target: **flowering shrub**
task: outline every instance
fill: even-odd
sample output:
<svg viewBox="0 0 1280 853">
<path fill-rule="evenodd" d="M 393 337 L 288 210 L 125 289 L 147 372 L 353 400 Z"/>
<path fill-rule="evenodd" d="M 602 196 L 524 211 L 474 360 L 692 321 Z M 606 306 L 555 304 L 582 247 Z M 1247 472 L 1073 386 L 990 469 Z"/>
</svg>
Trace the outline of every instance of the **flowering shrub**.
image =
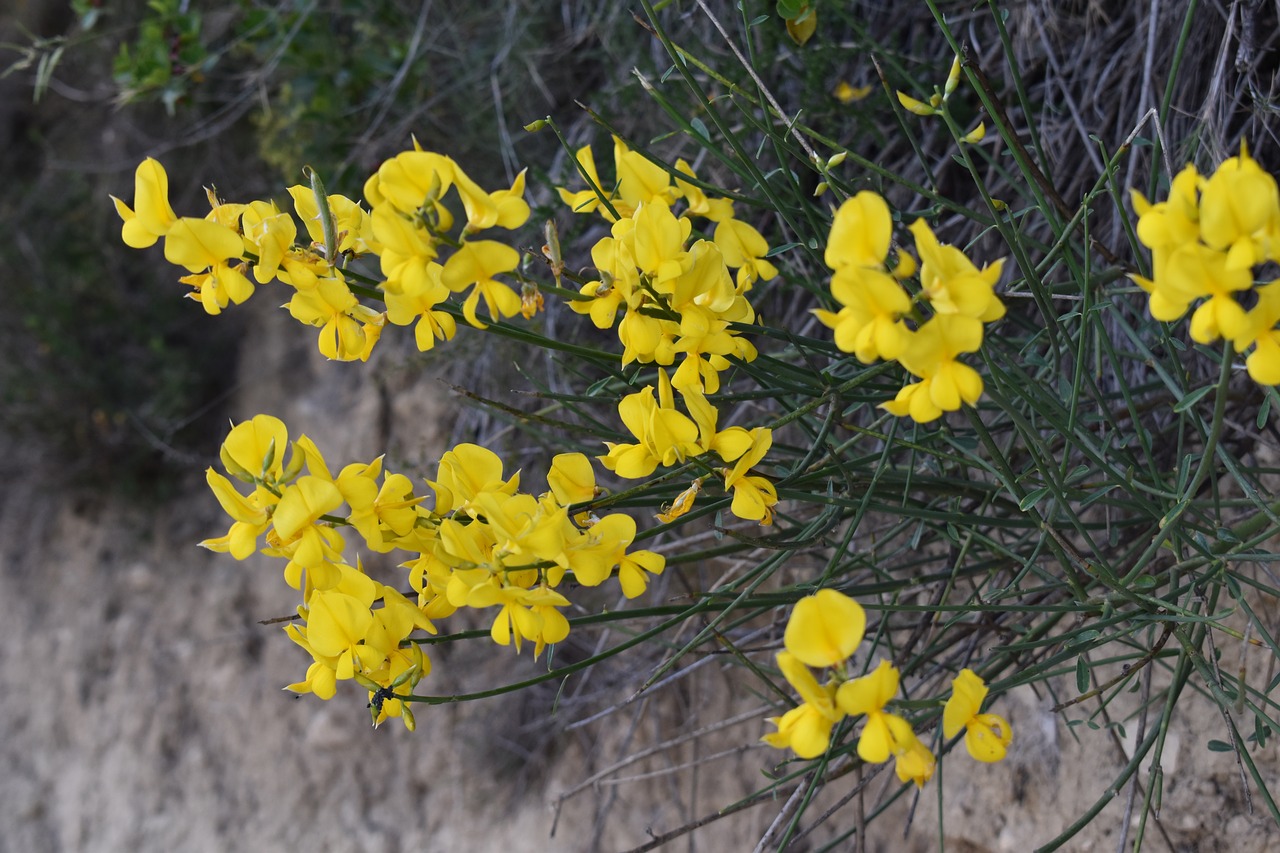
<svg viewBox="0 0 1280 853">
<path fill-rule="evenodd" d="M 1152 251 L 1151 276 L 1134 273 L 1156 321 L 1177 321 L 1197 302 L 1189 336 L 1200 346 L 1225 338 L 1218 382 L 1190 395 L 1180 357 L 1154 354 L 1121 306 L 1125 291 L 1061 293 L 1046 278 L 1053 262 L 1088 271 L 1092 249 L 1057 220 L 1058 244 L 1037 247 L 1004 201 L 967 215 L 1004 241 L 1008 254 L 943 243 L 928 218 L 840 173 L 846 163 L 875 169 L 848 149 L 809 158 L 818 191 L 788 202 L 748 156 L 731 162 L 752 186 L 718 187 L 681 158 L 670 164 L 614 135 L 612 176 L 601 177 L 591 146 L 569 149 L 577 177 L 556 189 L 567 217 L 588 217 L 598 231 L 585 272 L 575 274 L 551 222 L 536 273 L 515 236 L 531 217 L 524 170 L 503 189 L 484 190 L 449 156 L 415 146 L 382 162 L 357 200 L 328 193 L 318 175 L 289 190 L 293 214 L 266 200 L 227 202 L 210 193 L 208 214 L 180 217 L 170 208 L 165 168 L 149 158 L 138 167 L 132 201 L 114 200 L 128 246 L 162 248 L 207 313 L 218 314 L 274 282 L 287 289 L 289 314 L 318 331 L 318 351 L 333 361 L 366 361 L 390 326 L 412 326 L 419 351 L 436 349 L 470 328 L 576 357 L 581 386 L 563 398 L 595 426 L 563 425 L 574 450 L 553 457 L 541 488 L 485 447 L 462 443 L 444 453 L 424 491 L 409 473 L 385 471 L 382 457 L 333 467 L 314 443 L 265 413 L 233 427 L 207 480 L 233 525 L 201 545 L 243 559 L 256 552 L 283 560 L 285 582 L 299 593 L 298 618 L 284 630 L 313 660 L 293 691 L 330 699 L 347 679 L 364 688 L 375 725 L 395 716 L 414 729 L 413 706 L 453 700 L 415 692 L 432 667 L 423 647 L 457 611 L 482 611 L 494 643 L 540 654 L 596 621 L 670 617 L 574 667 L 588 666 L 697 617 L 706 625 L 665 667 L 699 644 L 724 637 L 751 675 L 790 703 L 761 737 L 781 763 L 759 802 L 811 770 L 817 787 L 856 767 L 894 762 L 898 780 L 923 788 L 961 736 L 972 759 L 991 764 L 1020 749 L 1012 725 L 987 707 L 1019 684 L 1048 685 L 1074 670 L 1077 696 L 1056 705 L 1058 713 L 1129 684 L 1150 666 L 1168 672 L 1169 712 L 1193 673 L 1211 679 L 1202 647 L 1229 629 L 1205 599 L 1206 584 L 1244 604 L 1243 575 L 1221 580 L 1276 528 L 1224 512 L 1226 501 L 1200 495 L 1220 457 L 1248 495 L 1235 503 L 1274 519 L 1255 472 L 1244 472 L 1220 441 L 1234 350 L 1252 349 L 1246 370 L 1259 383 L 1280 383 L 1278 284 L 1258 285 L 1254 305 L 1240 304 L 1261 265 L 1279 259 L 1277 185 L 1243 149 L 1204 180 L 1189 166 L 1155 205 L 1134 194 L 1138 239 Z M 728 553 L 743 556 L 751 569 L 643 614 L 589 611 L 576 590 L 616 581 L 625 599 L 642 598 L 656 575 Z M 1110 390 L 1085 355 L 1104 351 L 1118 374 L 1124 365 L 1097 317 L 1107 312 L 1158 370 L 1177 422 L 1149 418 L 1134 389 Z M 928 101 L 897 94 L 908 115 L 940 120 L 981 188 L 973 151 L 985 140 L 985 123 L 965 133 L 950 112 L 962 80 L 960 60 Z M 617 330 L 616 352 L 543 336 L 520 324 L 543 309 L 550 294 L 599 330 Z M 747 625 L 786 618 L 772 667 L 732 645 Z M 385 584 L 368 575 L 347 540 L 373 553 L 396 553 L 404 574 Z M 1240 689 L 1263 744 L 1275 710 L 1265 691 Z M 727 546 L 712 553 L 683 547 L 681 534 L 709 521 Z M 1164 441 L 1189 452 L 1173 473 L 1155 459 Z M 1194 404 L 1212 391 L 1217 405 L 1206 420 Z M 792 34 L 815 13 L 792 8 Z M 840 197 L 829 209 L 810 201 L 826 191 Z M 794 310 L 765 316 L 781 294 Z M 1144 756 L 1158 745 L 1153 733 L 1134 748 Z M 1163 571 L 1161 551 L 1176 554 L 1176 571 Z"/>
</svg>

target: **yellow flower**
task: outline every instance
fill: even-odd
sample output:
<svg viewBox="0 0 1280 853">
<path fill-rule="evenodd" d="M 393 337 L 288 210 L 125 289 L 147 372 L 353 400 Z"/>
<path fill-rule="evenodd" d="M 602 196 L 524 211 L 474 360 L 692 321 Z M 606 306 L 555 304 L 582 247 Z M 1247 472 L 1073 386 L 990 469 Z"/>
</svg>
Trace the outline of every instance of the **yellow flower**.
<svg viewBox="0 0 1280 853">
<path fill-rule="evenodd" d="M 702 189 L 693 183 L 676 177 L 676 193 L 684 198 L 688 206 L 686 214 L 703 217 L 718 223 L 733 217 L 733 201 L 729 199 L 708 197 Z M 683 159 L 677 159 L 675 166 L 676 171 L 696 179 L 696 174 L 688 163 Z"/>
<path fill-rule="evenodd" d="M 733 468 L 725 472 L 725 489 L 733 494 L 731 512 L 738 518 L 757 521 L 763 526 L 771 525 L 773 518 L 773 508 L 778 502 L 777 490 L 768 479 L 762 476 L 747 474 L 752 467 L 762 460 L 772 445 L 772 431 L 767 428 L 755 428 L 750 431 L 751 445 L 742 455 L 735 460 Z"/>
<path fill-rule="evenodd" d="M 202 303 L 207 313 L 215 315 L 230 302 L 241 304 L 254 293 L 254 284 L 246 278 L 240 266 L 232 267 L 229 260 L 242 260 L 244 249 L 243 239 L 235 230 L 215 221 L 182 217 L 171 223 L 165 235 L 165 258 L 171 263 L 184 267 L 193 274 L 181 280 L 196 287 L 196 292 L 189 295 Z"/>
<path fill-rule="evenodd" d="M 925 423 L 937 419 L 944 412 L 958 410 L 962 404 L 974 405 L 981 396 L 983 385 L 981 377 L 974 369 L 957 360 L 960 354 L 977 351 L 982 341 L 982 323 L 976 319 L 956 314 L 938 314 L 929 320 L 915 333 L 899 358 L 904 367 L 923 381 L 903 387 L 894 400 L 880 406 L 896 416 L 910 415 L 916 422 Z"/>
<path fill-rule="evenodd" d="M 981 678 L 971 670 L 965 668 L 953 681 L 953 694 L 944 707 L 943 722 L 944 737 L 951 738 L 958 734 L 961 728 L 966 729 L 965 744 L 971 756 L 981 762 L 996 762 L 1003 758 L 1012 739 L 1012 733 L 1008 723 L 999 715 L 979 713 L 988 690 Z"/>
<path fill-rule="evenodd" d="M 462 200 L 467 216 L 467 232 L 475 232 L 496 226 L 509 230 L 516 229 L 526 222 L 530 214 L 530 208 L 523 199 L 526 170 L 522 170 L 517 176 L 510 189 L 486 193 L 454 163 L 454 184 Z"/>
<path fill-rule="evenodd" d="M 1225 160 L 1203 186 L 1200 201 L 1200 236 L 1207 245 L 1214 249 L 1226 252 L 1226 269 L 1231 270 L 1245 270 L 1268 259 L 1280 229 L 1280 197 L 1275 179 L 1263 170 L 1249 155 L 1243 140 L 1239 156 Z"/>
<path fill-rule="evenodd" d="M 768 243 L 758 230 L 746 223 L 730 218 L 719 222 L 713 234 L 713 240 L 720 250 L 725 266 L 738 269 L 736 280 L 740 291 L 749 289 L 756 280 L 769 281 L 777 276 L 778 269 L 764 257 L 769 251 Z"/>
<path fill-rule="evenodd" d="M 799 12 L 793 17 L 785 19 L 785 27 L 789 35 L 798 46 L 804 46 L 816 32 L 817 24 L 817 12 L 807 0 L 801 4 Z"/>
<path fill-rule="evenodd" d="M 296 225 L 289 215 L 278 210 L 273 202 L 255 201 L 245 206 L 241 218 L 241 224 L 244 244 L 247 249 L 257 255 L 258 259 L 253 266 L 254 279 L 260 284 L 265 284 L 274 279 L 293 249 L 297 233 Z"/>
<path fill-rule="evenodd" d="M 653 201 L 660 201 L 665 205 L 670 205 L 676 198 L 675 190 L 671 185 L 671 177 L 665 169 L 647 158 L 640 152 L 629 149 L 621 138 L 614 136 L 614 156 L 617 179 L 617 192 L 623 204 L 618 208 L 620 215 L 626 216 L 643 205 Z"/>
<path fill-rule="evenodd" d="M 865 612 L 857 601 L 835 590 L 823 589 L 813 595 L 802 598 L 795 604 L 784 634 L 784 644 L 788 652 L 807 665 L 816 668 L 836 666 L 851 657 L 863 638 L 866 622 Z"/>
<path fill-rule="evenodd" d="M 569 606 L 570 602 L 561 594 L 545 586 L 528 589 L 498 584 L 482 584 L 474 589 L 468 605 L 474 607 L 502 606 L 491 625 L 490 634 L 495 643 L 505 646 L 514 643 L 517 653 L 521 650 L 523 639 L 535 642 L 535 660 L 546 645 L 563 641 L 569 632 L 569 622 L 556 608 Z"/>
<path fill-rule="evenodd" d="M 821 323 L 834 330 L 834 340 L 840 350 L 852 353 L 866 365 L 881 358 L 891 360 L 899 357 L 911 339 L 911 334 L 901 318 L 911 311 L 911 301 L 905 290 L 890 275 L 877 270 L 850 265 L 836 271 L 831 280 L 832 295 L 844 306 L 838 313 L 816 308 L 813 313 Z"/>
<path fill-rule="evenodd" d="M 123 220 L 122 239 L 131 248 L 146 248 L 152 245 L 161 237 L 166 235 L 177 219 L 168 201 L 168 178 L 163 166 L 153 158 L 146 158 L 135 170 L 134 210 L 130 208 L 121 200 L 112 196 L 117 211 Z"/>
<path fill-rule="evenodd" d="M 659 398 L 655 400 L 653 386 L 647 386 L 639 392 L 624 397 L 617 408 L 623 423 L 637 440 L 638 444 L 618 444 L 607 442 L 608 454 L 598 457 L 606 468 L 627 479 L 636 479 L 649 476 L 659 465 L 670 466 L 701 454 L 705 449 L 699 443 L 699 428 L 690 417 L 675 409 L 670 381 L 665 371 L 659 370 Z"/>
<path fill-rule="evenodd" d="M 414 216 L 419 210 L 439 231 L 448 231 L 452 225 L 452 216 L 442 200 L 453 183 L 455 175 L 455 163 L 449 158 L 433 152 L 416 150 L 401 153 L 383 163 L 375 174 L 366 181 L 364 192 L 366 198 L 374 208 L 387 204 L 405 216 Z"/>
<path fill-rule="evenodd" d="M 801 758 L 814 758 L 827 750 L 832 727 L 845 715 L 834 701 L 835 684 L 820 685 L 805 664 L 788 651 L 778 652 L 776 659 L 780 671 L 801 697 L 802 703 L 780 717 L 768 719 L 779 729 L 761 738 L 775 748 L 790 748 Z"/>
<path fill-rule="evenodd" d="M 288 441 L 287 426 L 279 419 L 268 415 L 260 414 L 233 427 L 222 444 L 220 451 L 220 459 L 228 472 L 238 478 L 251 481 L 256 478 L 274 481 L 280 478 L 284 471 L 284 454 Z"/>
<path fill-rule="evenodd" d="M 1197 192 L 1202 181 L 1194 166 L 1189 165 L 1172 179 L 1169 196 L 1164 202 L 1150 204 L 1140 192 L 1131 189 L 1131 197 L 1134 208 L 1139 217 L 1136 230 L 1139 241 L 1152 250 L 1153 262 L 1153 279 L 1163 281 L 1163 266 L 1174 250 L 1198 242 L 1200 212 Z"/>
<path fill-rule="evenodd" d="M 689 235 L 692 223 L 688 219 L 675 217 L 665 203 L 657 200 L 641 205 L 633 218 L 635 224 L 634 233 L 635 262 L 639 269 L 652 277 L 654 285 L 658 287 L 680 276 L 690 268 L 692 261 L 684 245 Z"/>
<path fill-rule="evenodd" d="M 521 310 L 521 298 L 509 286 L 496 280 L 495 276 L 515 270 L 519 262 L 519 253 L 507 245 L 494 241 L 483 240 L 464 243 L 445 264 L 440 278 L 451 291 L 456 293 L 474 285 L 463 304 L 463 314 L 471 325 L 478 328 L 486 328 L 485 324 L 479 321 L 476 313 L 479 301 L 483 297 L 490 318 L 495 320 L 516 315 Z"/>
<path fill-rule="evenodd" d="M 858 755 L 868 763 L 881 763 L 909 749 L 914 736 L 906 720 L 883 709 L 897 693 L 899 685 L 899 671 L 885 660 L 881 660 L 876 670 L 865 676 L 845 682 L 837 691 L 836 700 L 840 709 L 851 716 L 865 714 L 867 718 L 857 746 Z"/>
<path fill-rule="evenodd" d="M 1260 384 L 1269 385 L 1280 384 L 1280 332 L 1276 327 L 1280 319 L 1280 280 L 1256 288 L 1258 300 L 1247 316 L 1247 331 L 1235 340 L 1235 347 L 1241 351 L 1254 344 L 1255 348 L 1246 361 L 1246 366 L 1252 379 Z"/>
<path fill-rule="evenodd" d="M 585 190 L 571 192 L 563 188 L 556 188 L 560 198 L 575 213 L 590 213 L 600 209 L 602 213 L 610 222 L 615 218 L 609 215 L 607 209 L 602 207 L 601 200 L 596 188 L 608 193 L 600 181 L 591 146 L 587 145 L 579 149 L 574 156 L 578 166 L 589 179 L 590 186 Z M 612 195 L 605 195 L 606 200 L 613 202 Z"/>
<path fill-rule="evenodd" d="M 1159 298 L 1172 293 L 1178 294 L 1178 298 L 1190 294 L 1210 297 L 1193 312 L 1189 330 L 1192 338 L 1200 343 L 1209 344 L 1221 337 L 1234 339 L 1245 333 L 1248 327 L 1245 311 L 1236 298 L 1236 293 L 1250 289 L 1254 283 L 1250 267 L 1233 268 L 1228 254 L 1197 245 L 1174 254 L 1167 264 L 1163 281 L 1155 283 L 1157 293 L 1152 294 L 1151 303 L 1153 315 Z"/>
<path fill-rule="evenodd" d="M 912 781 L 920 788 L 932 777 L 936 767 L 936 759 L 930 750 L 911 731 L 910 738 L 903 737 L 905 743 L 899 743 L 899 750 L 896 754 L 895 773 L 902 782 Z"/>
<path fill-rule="evenodd" d="M 584 503 L 594 499 L 596 492 L 596 482 L 590 460 L 583 453 L 560 453 L 554 457 L 547 476 L 548 484 L 557 502 L 563 506 Z"/>
<path fill-rule="evenodd" d="M 210 468 L 206 471 L 207 482 L 221 506 L 235 521 L 226 536 L 201 541 L 200 546 L 219 552 L 229 552 L 236 560 L 243 560 L 256 550 L 256 540 L 270 525 L 269 514 L 257 492 L 247 498 L 240 494 L 227 479 Z"/>
<path fill-rule="evenodd" d="M 343 497 L 333 482 L 320 476 L 308 475 L 300 478 L 285 489 L 272 517 L 274 527 L 283 547 L 296 543 L 298 547 L 293 556 L 293 560 L 306 569 L 319 565 L 324 556 L 324 544 L 317 524 L 323 516 L 343 505 Z"/>
<path fill-rule="evenodd" d="M 846 81 L 842 80 L 836 85 L 832 91 L 832 95 L 842 104 L 847 104 L 861 100 L 868 96 L 873 88 L 869 86 L 855 87 Z"/>
<path fill-rule="evenodd" d="M 403 282 L 400 293 L 387 287 L 384 292 L 388 320 L 395 325 L 408 325 L 416 321 L 415 340 L 419 350 L 424 352 L 432 349 L 437 340 L 447 341 L 452 339 L 456 332 L 456 321 L 452 315 L 437 307 L 448 299 L 449 291 L 441 279 L 442 266 L 432 261 L 420 267 L 423 275 Z"/>
<path fill-rule="evenodd" d="M 985 139 L 986 134 L 985 123 L 980 121 L 973 129 L 960 138 L 961 142 L 967 144 L 975 144 Z"/>
<path fill-rule="evenodd" d="M 368 254 L 376 245 L 370 217 L 356 202 L 342 195 L 328 195 L 327 200 L 338 237 L 337 253 Z M 313 243 L 322 247 L 321 252 L 328 248 L 324 246 L 324 237 L 316 194 L 310 186 L 297 185 L 286 188 L 294 202 L 295 210 L 302 221 Z"/>
<path fill-rule="evenodd" d="M 849 266 L 879 269 L 883 266 L 889 250 L 892 233 L 892 220 L 888 205 L 880 195 L 864 190 L 842 204 L 835 214 L 824 256 L 826 264 L 834 270 Z"/>
<path fill-rule="evenodd" d="M 960 58 L 958 55 L 954 58 L 942 91 L 944 99 L 949 97 L 958 86 L 960 78 L 961 66 Z"/>
<path fill-rule="evenodd" d="M 956 247 L 940 243 L 924 219 L 917 219 L 909 228 L 915 238 L 917 251 L 921 259 L 920 282 L 931 307 L 939 314 L 958 314 L 988 322 L 998 319 L 1005 314 L 1004 306 L 994 292 L 994 287 L 1001 274 L 1003 258 L 980 270 Z"/>
<path fill-rule="evenodd" d="M 327 359 L 346 361 L 367 358 L 369 346 L 365 327 L 378 315 L 373 310 L 360 304 L 341 278 L 322 278 L 314 289 L 296 291 L 286 307 L 294 318 L 303 323 L 319 328 L 318 349 Z"/>
<path fill-rule="evenodd" d="M 370 608 L 372 601 L 366 602 L 336 589 L 313 591 L 307 606 L 307 628 L 306 639 L 317 656 L 337 658 L 335 669 L 337 679 L 351 678 L 359 669 L 356 662 L 357 648 L 364 643 L 365 636 L 374 621 Z"/>
<path fill-rule="evenodd" d="M 637 598 L 647 589 L 648 575 L 661 575 L 665 568 L 665 556 L 648 550 L 626 552 L 618 561 L 618 581 L 625 597 L 629 599 Z"/>
<path fill-rule="evenodd" d="M 503 461 L 492 451 L 474 444 L 462 443 L 442 455 L 439 462 L 437 480 L 427 482 L 436 494 L 435 511 L 439 516 L 453 512 L 470 510 L 472 503 L 478 495 L 492 491 L 510 495 L 515 493 L 519 485 L 519 472 L 503 480 Z"/>
</svg>

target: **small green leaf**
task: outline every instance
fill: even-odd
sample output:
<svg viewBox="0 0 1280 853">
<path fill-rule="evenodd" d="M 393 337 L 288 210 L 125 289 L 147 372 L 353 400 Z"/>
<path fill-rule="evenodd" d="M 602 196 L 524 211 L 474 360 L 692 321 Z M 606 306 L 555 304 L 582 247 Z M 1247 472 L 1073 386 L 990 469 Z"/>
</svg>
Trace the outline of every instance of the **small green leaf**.
<svg viewBox="0 0 1280 853">
<path fill-rule="evenodd" d="M 691 119 L 690 124 L 696 134 L 705 140 L 710 141 L 710 134 L 704 123 L 699 118 L 695 117 Z"/>
<path fill-rule="evenodd" d="M 1112 483 L 1100 489 L 1094 491 L 1080 503 L 1082 509 L 1091 505 L 1102 498 L 1114 489 L 1119 487 L 1119 484 Z"/>
<path fill-rule="evenodd" d="M 1187 394 L 1178 402 L 1173 407 L 1174 412 L 1181 413 L 1186 411 L 1194 406 L 1209 393 L 1215 389 L 1216 385 L 1208 385 Z"/>
<path fill-rule="evenodd" d="M 769 250 L 764 257 L 768 258 L 777 256 L 790 250 L 801 246 L 802 244 L 795 242 L 788 242 L 775 247 Z"/>
<path fill-rule="evenodd" d="M 1232 752 L 1233 748 L 1230 743 L 1214 739 L 1210 739 L 1207 744 L 1209 751 L 1218 752 Z"/>
<path fill-rule="evenodd" d="M 1077 658 L 1076 669 L 1076 684 L 1078 692 L 1082 694 L 1088 691 L 1090 684 L 1090 669 L 1083 655 Z"/>
<path fill-rule="evenodd" d="M 1158 527 L 1162 530 L 1166 527 L 1169 522 L 1178 517 L 1184 512 L 1189 504 L 1189 500 L 1185 499 L 1174 506 L 1160 521 Z"/>
<path fill-rule="evenodd" d="M 1019 509 L 1025 512 L 1034 506 L 1049 493 L 1048 487 L 1042 487 L 1029 492 L 1019 503 Z"/>
</svg>

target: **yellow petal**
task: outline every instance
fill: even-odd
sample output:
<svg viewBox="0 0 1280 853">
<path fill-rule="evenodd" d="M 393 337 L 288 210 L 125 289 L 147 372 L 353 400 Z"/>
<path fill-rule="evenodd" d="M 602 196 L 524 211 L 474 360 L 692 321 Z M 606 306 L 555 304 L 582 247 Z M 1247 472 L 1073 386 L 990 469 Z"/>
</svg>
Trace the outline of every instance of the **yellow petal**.
<svg viewBox="0 0 1280 853">
<path fill-rule="evenodd" d="M 943 733 L 948 738 L 954 737 L 979 712 L 988 690 L 981 678 L 968 668 L 962 670 L 952 682 L 952 696 L 948 699 L 944 708 L 943 721 Z"/>
<path fill-rule="evenodd" d="M 784 637 L 784 644 L 788 651 L 807 665 L 817 668 L 833 666 L 849 658 L 857 648 L 864 634 L 866 622 L 865 610 L 855 600 L 834 590 L 824 589 L 797 602 L 787 625 Z"/>
<path fill-rule="evenodd" d="M 547 476 L 549 486 L 557 501 L 563 506 L 568 506 L 589 501 L 595 496 L 596 485 L 593 470 L 588 457 L 581 453 L 566 453 L 555 456 L 550 470 Z"/>
<path fill-rule="evenodd" d="M 167 260 L 192 272 L 197 273 L 229 259 L 239 259 L 243 256 L 244 246 L 242 238 L 232 229 L 213 221 L 183 217 L 175 222 L 166 234 L 164 254 Z"/>
<path fill-rule="evenodd" d="M 1003 759 L 1012 740 L 1012 733 L 1008 723 L 1000 716 L 993 714 L 980 714 L 968 724 L 965 741 L 967 750 L 975 760 L 986 763 L 992 763 Z"/>
<path fill-rule="evenodd" d="M 897 693 L 899 684 L 899 671 L 887 661 L 881 660 L 877 668 L 867 675 L 846 682 L 839 687 L 836 697 L 837 703 L 842 711 L 850 715 L 865 714 L 881 711 L 885 706 Z"/>
</svg>

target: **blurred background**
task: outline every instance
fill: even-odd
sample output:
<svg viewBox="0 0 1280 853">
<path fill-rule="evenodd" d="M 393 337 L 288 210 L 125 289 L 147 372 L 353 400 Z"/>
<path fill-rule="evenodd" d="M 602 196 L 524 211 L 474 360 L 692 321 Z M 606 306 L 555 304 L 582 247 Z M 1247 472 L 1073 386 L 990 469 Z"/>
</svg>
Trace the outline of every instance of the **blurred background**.
<svg viewBox="0 0 1280 853">
<path fill-rule="evenodd" d="M 213 319 L 188 299 L 159 250 L 127 250 L 108 195 L 131 199 L 133 168 L 147 155 L 165 163 L 175 210 L 203 211 L 206 186 L 228 199 L 281 198 L 309 164 L 321 169 L 330 192 L 358 198 L 366 175 L 415 138 L 450 155 L 484 186 L 504 185 L 529 165 L 536 222 L 564 215 L 546 189 L 565 175 L 566 156 L 550 133 L 525 134 L 522 125 L 552 114 L 574 144 L 609 145 L 592 114 L 644 139 L 661 139 L 670 124 L 635 79 L 661 80 L 670 62 L 628 5 L 581 0 L 438 3 L 427 0 L 73 0 L 10 0 L 0 15 L 0 449 L 0 732 L 0 850 L 79 850 L 627 850 L 691 823 L 707 826 L 670 842 L 670 849 L 752 850 L 778 806 L 714 815 L 759 787 L 778 756 L 757 743 L 774 706 L 735 688 L 733 674 L 710 657 L 687 665 L 651 694 L 632 696 L 648 672 L 636 659 L 572 683 L 487 702 L 423 708 L 413 735 L 394 724 L 372 731 L 358 689 L 325 703 L 279 690 L 302 677 L 308 659 L 265 620 L 289 615 L 295 604 L 271 560 L 236 561 L 194 547 L 227 526 L 203 479 L 229 423 L 267 412 L 311 436 L 332 460 L 368 460 L 386 449 L 392 469 L 429 477 L 442 450 L 463 439 L 504 447 L 504 458 L 535 459 L 542 449 L 487 410 L 463 404 L 449 383 L 492 397 L 527 387 L 510 352 L 468 333 L 424 357 L 405 335 L 389 335 L 369 364 L 328 364 L 270 291 Z M 1182 26 L 1181 10 L 1085 1 L 1014 4 L 1013 27 L 1064 197 L 1078 198 L 1095 133 L 1118 145 L 1162 91 L 1143 58 Z M 940 141 L 899 139 L 833 94 L 840 83 L 879 88 L 870 53 L 929 67 L 940 81 L 950 62 L 926 10 L 869 2 L 838 5 L 803 52 L 790 40 L 772 3 L 745 4 L 769 21 L 750 30 L 764 82 L 810 124 L 892 168 L 924 153 L 936 157 L 938 186 L 956 182 Z M 1081 743 L 1058 729 L 1047 700 L 1027 691 L 1006 711 L 1024 748 L 980 780 L 949 780 L 948 850 L 1023 850 L 1090 804 L 1088 781 L 1125 763 L 1123 743 Z M 1266 34 L 1244 36 L 1235 18 L 1208 8 L 1171 136 L 1226 149 L 1243 133 L 1266 142 L 1254 153 L 1269 169 L 1277 164 L 1262 81 L 1274 70 L 1275 10 L 1250 20 Z M 1166 752 L 1166 825 L 1158 842 L 1179 850 L 1267 850 L 1280 841 L 1266 817 L 1248 815 L 1230 757 L 1179 777 L 1177 743 L 1204 742 L 1194 715 Z M 436 651 L 431 693 L 473 692 L 535 671 L 539 664 L 466 644 Z M 678 2 L 663 9 L 672 30 L 735 81 L 747 76 L 699 3 Z M 902 800 L 901 834 L 878 825 L 880 850 L 938 849 L 936 804 Z M 699 585 L 698 570 L 653 586 L 655 601 Z M 566 225 L 566 245 L 585 263 L 590 225 Z M 743 12 L 721 1 L 707 4 L 741 40 Z M 1081 837 L 1104 846 L 1124 816 L 1117 812 Z M 576 322 L 548 299 L 547 328 Z M 819 849 L 817 832 L 794 849 Z"/>
</svg>

